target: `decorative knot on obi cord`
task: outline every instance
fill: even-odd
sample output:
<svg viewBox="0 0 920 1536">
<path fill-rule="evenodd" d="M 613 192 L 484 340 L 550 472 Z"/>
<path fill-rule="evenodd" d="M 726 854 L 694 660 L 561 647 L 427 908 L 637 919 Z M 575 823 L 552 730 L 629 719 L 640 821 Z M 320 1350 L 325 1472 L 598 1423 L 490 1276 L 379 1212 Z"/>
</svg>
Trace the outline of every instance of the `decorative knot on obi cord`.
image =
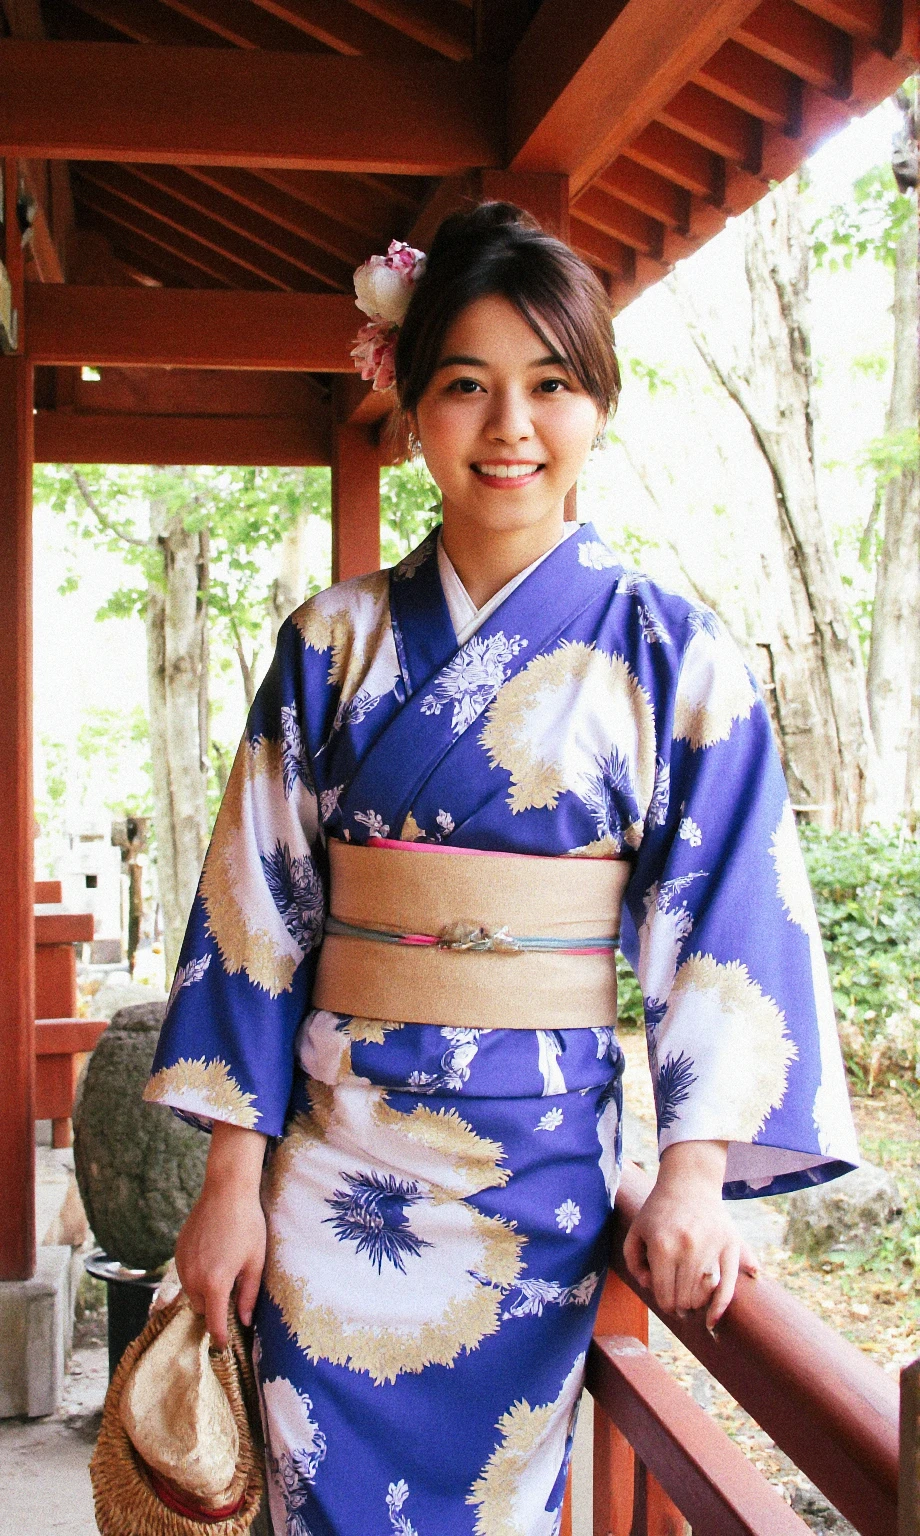
<svg viewBox="0 0 920 1536">
<path fill-rule="evenodd" d="M 505 954 L 513 955 L 536 951 L 572 954 L 614 953 L 618 944 L 618 937 L 596 937 L 584 938 L 570 937 L 514 936 L 505 925 L 497 928 L 465 921 L 458 921 L 444 926 L 438 934 L 403 933 L 354 925 L 329 915 L 325 924 L 326 934 L 405 946 L 426 946 L 449 951 Z"/>
</svg>

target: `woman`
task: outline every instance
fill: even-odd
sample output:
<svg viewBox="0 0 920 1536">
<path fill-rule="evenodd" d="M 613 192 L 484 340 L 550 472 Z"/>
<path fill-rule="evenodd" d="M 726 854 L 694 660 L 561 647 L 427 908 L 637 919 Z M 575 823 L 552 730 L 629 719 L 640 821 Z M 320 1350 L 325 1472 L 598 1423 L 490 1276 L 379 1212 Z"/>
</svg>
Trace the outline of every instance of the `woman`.
<svg viewBox="0 0 920 1536">
<path fill-rule="evenodd" d="M 176 1252 L 183 1285 L 220 1342 L 231 1288 L 244 1321 L 254 1314 L 276 1531 L 357 1536 L 388 1528 L 405 1536 L 547 1536 L 557 1531 L 583 1366 L 602 1285 L 619 1157 L 622 1053 L 614 1035 L 613 950 L 616 934 L 643 984 L 662 1158 L 654 1190 L 628 1236 L 626 1261 L 667 1312 L 704 1308 L 713 1327 L 729 1304 L 744 1251 L 721 1202 L 834 1178 L 857 1160 L 819 935 L 767 715 L 742 661 L 713 616 L 620 566 L 592 528 L 564 524 L 563 502 L 616 400 L 619 381 L 605 296 L 587 267 L 511 205 L 490 204 L 445 221 L 421 275 L 398 247 L 413 289 L 394 355 L 397 399 L 441 492 L 443 525 L 393 570 L 342 583 L 310 600 L 283 626 L 274 663 L 255 702 L 209 849 L 147 1097 L 213 1126 L 207 1178 Z"/>
</svg>

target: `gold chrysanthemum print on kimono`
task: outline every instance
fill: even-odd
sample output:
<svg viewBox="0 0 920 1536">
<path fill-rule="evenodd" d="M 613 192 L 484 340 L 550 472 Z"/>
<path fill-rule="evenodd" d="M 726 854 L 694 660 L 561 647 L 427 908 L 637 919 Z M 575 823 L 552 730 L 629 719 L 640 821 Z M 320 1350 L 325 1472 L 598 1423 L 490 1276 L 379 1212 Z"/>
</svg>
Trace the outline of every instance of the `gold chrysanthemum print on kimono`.
<svg viewBox="0 0 920 1536">
<path fill-rule="evenodd" d="M 620 1155 L 622 1055 L 613 1019 L 581 1029 L 450 1027 L 310 1009 L 325 912 L 329 840 L 397 839 L 437 875 L 445 851 L 621 859 L 629 864 L 620 940 L 643 989 L 661 1146 L 696 1137 L 728 1141 L 727 1197 L 788 1190 L 842 1174 L 857 1161 L 825 965 L 794 826 L 765 710 L 741 657 L 715 617 L 621 566 L 590 526 L 578 529 L 509 589 L 460 646 L 439 572 L 436 532 L 394 570 L 340 584 L 310 600 L 281 629 L 274 663 L 255 701 L 203 871 L 147 1096 L 197 1121 L 254 1126 L 274 1140 L 263 1187 L 270 1243 L 255 1325 L 275 1529 L 286 1536 L 553 1536 L 558 1530 L 579 1387 L 603 1279 Z"/>
</svg>

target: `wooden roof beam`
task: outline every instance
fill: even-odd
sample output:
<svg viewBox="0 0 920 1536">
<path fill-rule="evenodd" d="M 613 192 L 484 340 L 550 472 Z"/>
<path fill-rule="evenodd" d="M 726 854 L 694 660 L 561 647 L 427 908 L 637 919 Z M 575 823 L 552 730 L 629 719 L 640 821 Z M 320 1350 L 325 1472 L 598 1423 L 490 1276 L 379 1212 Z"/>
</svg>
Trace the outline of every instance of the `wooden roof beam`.
<svg viewBox="0 0 920 1536">
<path fill-rule="evenodd" d="M 294 28 L 243 0 L 159 0 L 169 11 L 190 21 L 235 47 L 299 51 L 316 51 L 323 46 L 299 29 Z"/>
<path fill-rule="evenodd" d="M 659 112 L 658 117 L 662 123 L 728 162 L 740 165 L 752 171 L 759 170 L 762 149 L 761 122 L 729 103 L 690 81 Z"/>
<path fill-rule="evenodd" d="M 145 464 L 149 463 L 239 465 L 329 465 L 331 452 L 328 404 L 303 417 L 167 416 L 91 413 L 39 410 L 34 418 L 36 462 Z"/>
<path fill-rule="evenodd" d="M 291 264 L 250 241 L 237 235 L 215 220 L 185 207 L 138 177 L 118 166 L 80 166 L 77 197 L 120 221 L 134 220 L 136 212 L 145 221 L 142 227 L 153 238 L 172 239 L 175 235 L 188 249 L 199 248 L 203 260 L 213 272 L 212 257 L 218 259 L 217 273 L 235 266 L 243 287 L 248 285 L 243 274 L 251 274 L 268 286 L 288 291 L 313 286 L 303 281 L 304 274 Z"/>
<path fill-rule="evenodd" d="M 635 271 L 636 252 L 630 246 L 573 216 L 570 223 L 569 242 L 578 254 L 593 265 L 602 269 L 618 279 L 631 279 Z"/>
<path fill-rule="evenodd" d="M 170 200 L 176 201 L 177 228 L 190 228 L 182 205 L 201 217 L 203 226 L 212 230 L 219 249 L 226 250 L 225 236 L 220 233 L 222 227 L 242 240 L 261 248 L 332 289 L 341 289 L 350 285 L 354 263 L 332 257 L 322 250 L 312 246 L 302 228 L 295 234 L 275 224 L 263 214 L 251 210 L 185 171 L 171 167 L 141 166 L 131 168 L 131 177 L 163 194 L 162 206 L 167 207 Z M 156 212 L 145 193 L 145 206 Z M 299 282 L 285 284 L 298 287 Z M 118 176 L 118 170 L 107 174 Z M 84 167 L 84 174 L 93 175 Z"/>
<path fill-rule="evenodd" d="M 128 229 L 91 209 L 81 212 L 81 232 L 88 231 L 104 236 L 114 259 L 141 272 L 144 276 L 156 282 L 170 286 L 176 282 L 188 289 L 199 290 L 228 289 L 234 286 L 229 277 L 222 279 L 211 275 L 194 262 L 187 260 L 176 251 L 168 251 L 159 244 L 136 230 Z M 88 355 L 83 361 L 91 363 L 95 360 Z"/>
<path fill-rule="evenodd" d="M 698 197 L 719 203 L 724 194 L 724 165 L 717 155 L 660 122 L 651 122 L 628 146 L 624 152 L 626 158 L 658 173 Z"/>
<path fill-rule="evenodd" d="M 846 99 L 850 94 L 852 82 L 852 40 L 823 19 L 789 0 L 763 0 L 762 4 L 738 26 L 735 36 L 751 51 L 793 73 L 803 80 L 835 97 Z"/>
<path fill-rule="evenodd" d="M 28 294 L 27 349 L 34 363 L 61 366 L 145 366 L 258 369 L 353 374 L 353 362 L 349 355 L 357 327 L 354 300 L 346 295 L 200 291 L 119 287 L 83 288 L 67 284 L 31 287 Z"/>
<path fill-rule="evenodd" d="M 684 229 L 689 221 L 690 197 L 686 190 L 665 177 L 622 155 L 596 179 L 595 185 L 649 216 L 668 229 Z"/>
<path fill-rule="evenodd" d="M 390 196 L 388 187 L 373 178 L 358 178 L 324 172 L 269 170 L 260 167 L 253 173 L 260 181 L 280 190 L 304 205 L 344 224 L 364 238 L 382 238 L 400 216 Z"/>
<path fill-rule="evenodd" d="M 347 225 L 329 217 L 252 173 L 231 169 L 214 170 L 209 167 L 197 166 L 187 168 L 183 174 L 249 210 L 271 225 L 288 232 L 340 259 L 352 269 L 366 259 L 369 236 L 360 237 Z"/>
<path fill-rule="evenodd" d="M 891 19 L 890 15 L 898 0 L 798 0 L 799 5 L 804 9 L 821 18 L 848 35 L 871 43 L 884 49 L 888 43 Z"/>
<path fill-rule="evenodd" d="M 404 63 L 430 60 L 430 52 L 419 43 L 360 11 L 346 0 L 252 0 L 258 8 L 306 34 L 334 52 L 349 57 L 369 56 L 383 62 L 393 60 Z"/>
<path fill-rule="evenodd" d="M 572 217 L 577 221 L 612 236 L 624 244 L 644 254 L 660 256 L 663 242 L 663 227 L 654 219 L 623 202 L 599 185 L 592 185 L 583 192 L 572 209 Z"/>
<path fill-rule="evenodd" d="M 350 0 L 353 6 L 428 48 L 456 62 L 467 60 L 473 56 L 473 17 L 455 0 L 398 0 Z"/>
<path fill-rule="evenodd" d="M 509 70 L 508 159 L 513 169 L 557 170 L 569 173 L 574 196 L 631 141 L 733 33 L 753 8 L 750 0 L 683 0 L 679 8 L 665 0 L 597 0 L 573 10 L 570 0 L 545 0 L 512 58 Z"/>
<path fill-rule="evenodd" d="M 198 269 L 212 279 L 232 287 L 283 290 L 284 285 L 243 264 L 140 208 L 137 204 L 110 190 L 81 180 L 79 187 L 79 202 L 102 217 L 109 223 L 142 236 L 149 242 L 178 257 L 188 266 Z"/>
<path fill-rule="evenodd" d="M 186 18 L 170 12 L 156 0 L 69 0 L 70 5 L 81 17 L 89 17 L 115 32 L 140 45 L 218 47 L 222 44 L 214 32 L 194 24 Z"/>
<path fill-rule="evenodd" d="M 774 62 L 755 53 L 730 39 L 702 67 L 695 77 L 698 84 L 757 119 L 793 133 L 797 130 L 801 115 L 802 82 L 798 77 Z"/>
<path fill-rule="evenodd" d="M 435 59 L 409 65 L 324 54 L 269 53 L 258 50 L 165 48 L 98 43 L 67 43 L 0 40 L 0 154 L 51 158 L 193 164 L 431 175 L 449 174 L 472 165 L 496 165 L 501 153 L 500 101 L 487 87 L 489 73 L 475 64 L 459 65 Z"/>
</svg>

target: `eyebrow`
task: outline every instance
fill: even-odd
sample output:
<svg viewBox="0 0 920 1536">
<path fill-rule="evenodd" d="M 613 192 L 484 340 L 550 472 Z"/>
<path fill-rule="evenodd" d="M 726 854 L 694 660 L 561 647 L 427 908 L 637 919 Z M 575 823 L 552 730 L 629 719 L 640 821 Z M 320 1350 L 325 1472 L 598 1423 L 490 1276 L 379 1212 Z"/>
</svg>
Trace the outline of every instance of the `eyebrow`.
<svg viewBox="0 0 920 1536">
<path fill-rule="evenodd" d="M 489 366 L 485 360 L 470 356 L 453 354 L 443 359 L 437 364 L 437 368 L 441 369 L 453 366 L 470 366 L 484 368 Z M 555 366 L 570 367 L 565 358 L 558 354 L 551 353 L 533 361 L 528 366 L 532 367 Z"/>
</svg>

